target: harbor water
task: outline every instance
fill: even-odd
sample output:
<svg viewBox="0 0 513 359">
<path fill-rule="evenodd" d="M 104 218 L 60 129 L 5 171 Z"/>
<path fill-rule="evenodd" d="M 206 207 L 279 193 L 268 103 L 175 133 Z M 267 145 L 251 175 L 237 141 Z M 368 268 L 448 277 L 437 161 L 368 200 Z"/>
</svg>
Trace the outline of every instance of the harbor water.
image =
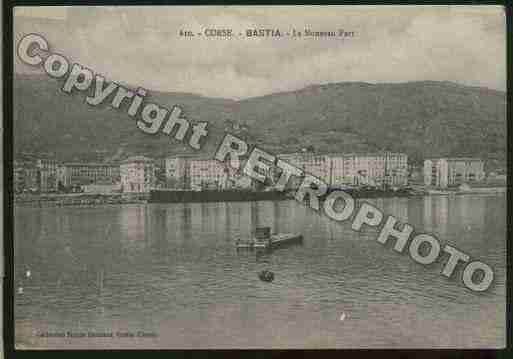
<svg viewBox="0 0 513 359">
<path fill-rule="evenodd" d="M 474 195 L 373 199 L 367 201 L 413 226 L 417 232 L 432 233 L 444 244 L 449 244 L 490 265 L 496 274 L 492 287 L 483 293 L 472 292 L 461 283 L 461 269 L 449 279 L 440 275 L 446 257 L 429 266 L 418 265 L 406 253 L 400 254 L 376 241 L 378 231 L 368 228 L 361 232 L 352 231 L 350 222 L 337 223 L 293 200 L 277 201 L 211 203 L 139 204 L 34 208 L 19 205 L 15 209 L 15 337 L 18 347 L 67 349 L 88 348 L 359 348 L 433 347 L 496 348 L 505 346 L 506 194 Z M 235 250 L 234 239 L 250 237 L 255 226 L 270 226 L 274 232 L 295 232 L 303 234 L 303 243 L 265 253 Z M 276 274 L 273 282 L 260 281 L 258 272 L 268 269 Z M 62 336 L 63 332 L 87 335 Z"/>
</svg>

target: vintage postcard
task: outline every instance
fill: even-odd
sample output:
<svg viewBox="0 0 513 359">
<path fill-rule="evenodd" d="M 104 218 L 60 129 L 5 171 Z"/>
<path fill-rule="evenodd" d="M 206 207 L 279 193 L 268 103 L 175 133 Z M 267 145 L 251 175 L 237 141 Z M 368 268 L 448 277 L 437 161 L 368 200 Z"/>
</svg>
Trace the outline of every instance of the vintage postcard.
<svg viewBox="0 0 513 359">
<path fill-rule="evenodd" d="M 502 6 L 18 6 L 13 8 L 12 78 L 13 180 L 8 192 L 14 200 L 14 337 L 16 349 L 135 349 L 430 348 L 505 348 L 506 340 L 506 14 Z"/>
</svg>

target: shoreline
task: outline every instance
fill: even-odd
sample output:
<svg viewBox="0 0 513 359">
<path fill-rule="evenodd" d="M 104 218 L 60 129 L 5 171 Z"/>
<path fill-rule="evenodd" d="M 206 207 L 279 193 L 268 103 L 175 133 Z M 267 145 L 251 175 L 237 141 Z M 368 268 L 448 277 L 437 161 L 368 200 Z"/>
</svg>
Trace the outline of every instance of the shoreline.
<svg viewBox="0 0 513 359">
<path fill-rule="evenodd" d="M 289 200 L 294 198 L 291 192 L 284 192 L 222 191 L 178 191 L 156 190 L 149 193 L 128 193 L 94 194 L 75 193 L 71 194 L 52 194 L 15 196 L 14 206 L 50 207 L 115 205 L 130 204 L 163 203 L 197 203 L 220 202 L 247 202 L 271 200 Z M 394 191 L 372 190 L 345 190 L 356 199 L 393 198 L 404 198 L 434 196 L 453 196 L 479 194 L 499 194 L 507 192 L 507 186 L 499 186 L 495 187 L 478 187 L 463 191 L 459 190 L 402 190 Z"/>
<path fill-rule="evenodd" d="M 146 194 L 124 194 L 120 193 L 102 194 L 94 194 L 74 193 L 72 194 L 47 194 L 37 195 L 15 196 L 14 201 L 14 206 L 27 206 L 31 205 L 34 207 L 51 207 L 74 206 L 87 206 L 110 205 L 140 203 L 146 203 L 148 195 Z"/>
</svg>

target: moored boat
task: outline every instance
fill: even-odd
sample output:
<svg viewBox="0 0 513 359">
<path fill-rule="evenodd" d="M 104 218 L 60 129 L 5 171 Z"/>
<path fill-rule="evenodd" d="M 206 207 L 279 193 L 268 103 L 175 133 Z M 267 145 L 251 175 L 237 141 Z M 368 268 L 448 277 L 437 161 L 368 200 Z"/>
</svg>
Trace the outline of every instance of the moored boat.
<svg viewBox="0 0 513 359">
<path fill-rule="evenodd" d="M 303 238 L 302 234 L 296 233 L 284 233 L 270 234 L 270 227 L 263 227 L 261 228 L 257 228 L 257 230 L 254 238 L 247 239 L 245 240 L 237 239 L 235 244 L 237 249 L 248 249 L 252 250 L 257 249 L 272 249 L 280 247 L 289 244 L 294 243 L 298 243 L 302 242 Z"/>
</svg>

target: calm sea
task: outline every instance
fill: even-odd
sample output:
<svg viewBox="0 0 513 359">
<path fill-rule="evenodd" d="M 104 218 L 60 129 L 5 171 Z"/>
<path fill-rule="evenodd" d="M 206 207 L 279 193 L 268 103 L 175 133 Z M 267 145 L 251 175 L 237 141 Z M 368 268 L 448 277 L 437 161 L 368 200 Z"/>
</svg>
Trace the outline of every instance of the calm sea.
<svg viewBox="0 0 513 359">
<path fill-rule="evenodd" d="M 407 254 L 399 254 L 375 241 L 377 231 L 368 229 L 360 233 L 352 231 L 349 223 L 336 223 L 294 201 L 190 204 L 160 204 L 84 207 L 38 208 L 16 207 L 15 212 L 15 342 L 23 347 L 56 348 L 296 348 L 503 347 L 505 343 L 506 195 L 463 195 L 451 197 L 400 198 L 369 200 L 387 213 L 413 225 L 416 230 L 434 234 L 441 240 L 492 266 L 496 274 L 494 285 L 485 293 L 474 293 L 463 286 L 459 270 L 450 280 L 440 275 L 444 260 L 426 267 L 412 261 Z M 266 225 L 279 232 L 302 232 L 304 243 L 260 255 L 250 252 L 236 252 L 233 241 L 239 237 L 249 237 L 254 227 Z M 41 338 L 40 333 L 113 333 L 114 338 Z M 261 282 L 257 275 L 264 268 L 276 273 L 273 283 Z M 133 333 L 134 337 L 116 338 L 116 332 Z"/>
</svg>

